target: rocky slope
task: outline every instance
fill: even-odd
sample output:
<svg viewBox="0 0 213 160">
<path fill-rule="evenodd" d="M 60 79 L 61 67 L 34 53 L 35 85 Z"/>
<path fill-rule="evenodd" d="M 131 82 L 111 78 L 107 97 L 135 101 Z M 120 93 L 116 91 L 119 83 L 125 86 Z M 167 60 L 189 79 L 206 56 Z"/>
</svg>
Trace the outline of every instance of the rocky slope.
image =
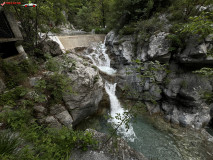
<svg viewBox="0 0 213 160">
<path fill-rule="evenodd" d="M 50 109 L 46 108 L 42 105 L 34 106 L 35 111 L 37 114 L 37 116 L 42 123 L 50 124 L 51 126 L 58 127 L 63 125 L 69 126 L 78 124 L 82 120 L 93 114 L 97 113 L 101 106 L 98 105 L 102 103 L 100 103 L 104 94 L 104 91 L 102 79 L 99 74 L 98 70 L 96 68 L 92 68 L 92 65 L 88 59 L 85 59 L 77 55 L 74 50 L 65 56 L 63 55 L 61 56 L 55 57 L 59 64 L 65 64 L 63 68 L 60 72 L 63 72 L 63 74 L 67 75 L 71 82 L 72 89 L 72 93 L 66 94 L 63 95 L 63 104 L 56 104 L 49 107 Z M 40 77 L 31 77 L 30 81 L 33 86 L 39 78 Z M 42 76 L 44 77 L 49 74 L 53 74 L 50 72 L 44 72 Z M 70 60 L 74 63 L 67 64 L 66 61 L 68 61 Z"/>
<path fill-rule="evenodd" d="M 143 44 L 139 43 L 135 46 L 135 39 L 133 35 L 123 36 L 116 35 L 112 30 L 107 36 L 106 43 L 108 49 L 108 53 L 112 59 L 111 64 L 114 68 L 118 69 L 119 74 L 118 77 L 118 95 L 131 99 L 140 100 L 144 102 L 151 113 L 164 113 L 166 120 L 170 122 L 184 126 L 189 126 L 198 129 L 203 127 L 208 124 L 211 118 L 210 113 L 211 105 L 207 104 L 203 97 L 204 93 L 212 93 L 212 80 L 193 73 L 196 70 L 204 67 L 213 65 L 211 55 L 207 54 L 209 50 L 211 50 L 213 46 L 213 37 L 211 34 L 205 39 L 201 41 L 193 37 L 187 40 L 185 48 L 173 56 L 169 50 L 171 46 L 169 40 L 166 38 L 169 33 L 161 32 L 151 36 L 149 40 Z M 145 66 L 145 70 L 141 70 L 141 73 L 146 71 L 146 67 L 149 66 L 150 61 L 156 60 L 163 64 L 168 64 L 168 70 L 162 70 L 158 68 L 158 70 L 153 72 L 155 82 L 149 78 L 141 79 L 138 72 L 132 71 L 138 66 L 134 62 L 135 59 L 139 59 Z M 124 94 L 126 89 L 124 87 L 128 85 L 131 90 L 138 94 L 131 96 Z M 127 74 L 125 70 L 130 70 L 132 74 Z M 135 51 L 134 48 L 138 48 Z"/>
</svg>

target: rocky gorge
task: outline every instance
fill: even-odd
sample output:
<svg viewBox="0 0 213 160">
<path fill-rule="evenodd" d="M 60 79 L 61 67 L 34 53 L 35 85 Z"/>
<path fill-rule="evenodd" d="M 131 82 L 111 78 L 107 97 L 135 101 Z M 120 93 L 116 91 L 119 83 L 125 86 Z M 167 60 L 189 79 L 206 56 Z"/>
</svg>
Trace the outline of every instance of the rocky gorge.
<svg viewBox="0 0 213 160">
<path fill-rule="evenodd" d="M 212 35 L 209 35 L 204 41 L 196 41 L 196 38 L 187 40 L 185 48 L 176 55 L 172 55 L 169 49 L 172 46 L 167 37 L 170 33 L 161 32 L 151 36 L 149 40 L 142 44 L 138 44 L 135 46 L 135 35 L 121 36 L 114 33 L 116 32 L 111 31 L 106 38 L 107 51 L 112 60 L 111 65 L 117 69 L 119 74 L 118 83 L 119 93 L 117 94 L 128 99 L 132 99 L 144 101 L 148 109 L 151 114 L 158 113 L 164 113 L 166 121 L 186 127 L 190 127 L 198 129 L 202 128 L 209 124 L 212 118 L 210 112 L 212 104 L 207 104 L 203 98 L 203 93 L 212 93 L 212 80 L 196 74 L 192 71 L 208 66 L 212 65 L 211 61 L 212 57 L 207 52 L 212 49 Z M 162 64 L 168 64 L 168 71 L 158 69 L 157 71 L 153 71 L 154 77 L 153 77 L 157 83 L 155 83 L 147 77 L 143 82 L 139 76 L 140 72 L 134 72 L 128 75 L 126 71 L 133 68 L 137 65 L 134 60 L 138 59 L 147 66 L 149 61 L 158 61 Z M 125 95 L 125 87 L 128 83 L 130 88 L 138 93 L 137 98 Z M 138 48 L 134 53 L 133 48 Z M 157 103 L 153 103 L 154 99 Z M 144 73 L 144 70 L 140 71 Z"/>
</svg>

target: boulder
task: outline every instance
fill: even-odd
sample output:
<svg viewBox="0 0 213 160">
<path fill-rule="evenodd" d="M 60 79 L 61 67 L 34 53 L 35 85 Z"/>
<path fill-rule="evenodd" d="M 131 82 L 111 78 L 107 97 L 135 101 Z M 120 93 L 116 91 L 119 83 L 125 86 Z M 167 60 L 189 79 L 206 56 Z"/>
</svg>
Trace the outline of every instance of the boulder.
<svg viewBox="0 0 213 160">
<path fill-rule="evenodd" d="M 151 36 L 149 44 L 149 47 L 147 55 L 148 58 L 153 58 L 157 59 L 161 57 L 165 56 L 169 54 L 169 42 L 166 38 L 166 37 L 168 34 L 169 33 L 161 32 L 156 35 Z M 168 57 L 167 61 L 168 61 L 170 57 Z"/>
<path fill-rule="evenodd" d="M 88 62 L 87 66 L 84 62 L 83 64 L 84 60 L 80 57 L 74 54 L 70 54 L 66 57 L 76 62 L 75 67 L 75 69 L 71 72 L 67 72 L 68 77 L 72 80 L 72 84 L 71 84 L 73 92 L 73 93 L 69 94 L 65 94 L 63 95 L 63 99 L 66 105 L 66 107 L 69 113 L 71 113 L 73 120 L 72 124 L 75 125 L 87 117 L 94 114 L 98 111 L 99 107 L 99 103 L 102 99 L 103 93 L 103 82 L 101 77 L 96 69 L 92 68 L 92 64 Z"/>
<path fill-rule="evenodd" d="M 48 40 L 43 42 L 42 42 L 39 47 L 40 47 L 43 53 L 48 53 L 52 56 L 54 57 L 60 55 L 64 54 L 63 53 L 61 49 L 59 44 L 56 42 L 52 40 Z"/>
</svg>

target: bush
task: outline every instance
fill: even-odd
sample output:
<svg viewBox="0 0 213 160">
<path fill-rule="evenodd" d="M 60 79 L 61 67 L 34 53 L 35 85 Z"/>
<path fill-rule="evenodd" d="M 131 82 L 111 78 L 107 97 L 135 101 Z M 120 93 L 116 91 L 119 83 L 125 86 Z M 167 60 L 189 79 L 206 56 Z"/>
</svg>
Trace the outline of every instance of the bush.
<svg viewBox="0 0 213 160">
<path fill-rule="evenodd" d="M 5 92 L 5 93 L 0 95 L 0 106 L 8 105 L 9 106 L 14 106 L 16 105 L 18 100 L 25 96 L 27 92 L 26 88 L 20 86 L 18 87 L 17 87 L 9 91 Z"/>
<path fill-rule="evenodd" d="M 79 148 L 86 151 L 88 147 L 95 147 L 97 143 L 93 138 L 92 134 L 90 132 L 76 131 L 66 127 L 59 129 L 55 129 L 42 126 L 38 125 L 31 115 L 33 113 L 24 109 L 18 109 L 16 110 L 9 110 L 1 113 L 0 120 L 6 123 L 7 127 L 12 129 L 13 131 L 18 132 L 21 139 L 23 139 L 23 143 L 30 143 L 31 147 L 27 146 L 26 144 L 24 148 L 19 148 L 20 150 L 19 154 L 16 156 L 17 150 L 20 146 L 20 142 L 18 138 L 9 136 L 8 135 L 4 135 L 0 137 L 0 153 L 2 157 L 0 156 L 3 160 L 26 160 L 55 159 L 59 160 L 68 159 L 70 156 L 72 149 Z"/>
<path fill-rule="evenodd" d="M 135 26 L 131 25 L 127 25 L 123 27 L 119 32 L 120 35 L 130 35 L 134 33 L 136 31 Z"/>
<path fill-rule="evenodd" d="M 60 66 L 56 59 L 52 58 L 51 58 L 47 61 L 46 66 L 46 68 L 50 71 L 54 72 L 59 71 L 60 67 Z"/>
<path fill-rule="evenodd" d="M 159 18 L 154 17 L 152 18 L 151 18 L 147 20 L 143 20 L 138 22 L 137 29 L 139 33 L 140 37 L 140 40 L 143 41 L 148 40 L 154 32 L 159 31 L 161 31 L 163 26 L 163 22 L 160 20 L 159 19 Z"/>
<path fill-rule="evenodd" d="M 53 73 L 55 74 L 49 76 L 44 79 L 39 80 L 36 86 L 35 86 L 37 94 L 40 96 L 38 97 L 36 97 L 36 101 L 39 102 L 43 102 L 45 101 L 47 96 L 45 95 L 50 95 L 49 98 L 49 103 L 61 103 L 63 99 L 63 95 L 66 93 L 72 93 L 71 81 L 70 80 L 67 76 L 67 75 L 57 73 Z"/>
<path fill-rule="evenodd" d="M 0 65 L 0 71 L 1 69 L 3 73 L 5 78 L 6 84 L 6 86 L 10 89 L 16 86 L 21 84 L 25 81 L 27 77 L 36 73 L 38 69 L 37 65 L 34 62 L 26 60 L 19 63 L 12 63 L 2 62 Z"/>
</svg>

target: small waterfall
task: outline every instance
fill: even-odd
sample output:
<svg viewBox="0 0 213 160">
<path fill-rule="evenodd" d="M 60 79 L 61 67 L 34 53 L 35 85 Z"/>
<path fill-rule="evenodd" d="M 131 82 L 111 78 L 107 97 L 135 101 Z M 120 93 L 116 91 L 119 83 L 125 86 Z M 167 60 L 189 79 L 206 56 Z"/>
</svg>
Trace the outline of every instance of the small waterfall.
<svg viewBox="0 0 213 160">
<path fill-rule="evenodd" d="M 93 47 L 94 52 L 91 53 L 86 56 L 88 57 L 92 60 L 93 64 L 97 66 L 101 71 L 108 74 L 108 75 L 112 75 L 116 73 L 116 69 L 115 71 L 114 69 L 110 67 L 110 59 L 108 55 L 107 56 L 106 51 L 105 44 L 99 44 L 101 45 L 97 45 Z"/>
<path fill-rule="evenodd" d="M 116 88 L 116 83 L 112 84 L 111 84 L 107 82 L 105 84 L 105 89 L 108 95 L 109 95 L 111 108 L 110 114 L 112 118 L 110 119 L 109 120 L 110 124 L 111 122 L 114 128 L 117 128 L 118 125 L 120 125 L 118 129 L 118 133 L 124 136 L 124 137 L 132 142 L 135 140 L 136 136 L 134 132 L 133 128 L 131 124 L 129 124 L 129 126 L 128 131 L 124 123 L 122 123 L 122 119 L 126 118 L 125 117 L 124 113 L 127 112 L 127 111 L 123 109 L 116 95 L 115 96 Z M 120 119 L 116 119 L 116 115 L 117 117 L 119 114 L 119 118 L 121 118 L 121 121 Z"/>
<path fill-rule="evenodd" d="M 123 109 L 115 93 L 116 91 L 116 83 L 112 84 L 106 81 L 105 84 L 105 89 L 108 95 L 109 95 L 111 108 L 110 115 L 112 117 L 108 122 L 112 123 L 113 127 L 115 128 L 123 121 L 115 118 L 119 114 L 122 120 L 125 116 L 124 113 L 127 112 L 127 111 Z M 106 52 L 105 44 L 99 44 L 101 45 L 94 46 L 93 49 L 94 51 L 91 53 L 90 54 L 88 53 L 87 57 L 88 57 L 92 60 L 93 64 L 97 66 L 101 71 L 109 75 L 112 75 L 116 73 L 116 72 L 117 71 L 110 67 L 110 59 Z M 136 137 L 133 128 L 131 124 L 129 124 L 129 129 L 127 130 L 124 123 L 122 123 L 118 129 L 118 133 L 122 135 L 125 138 L 132 142 L 133 142 Z"/>
</svg>

